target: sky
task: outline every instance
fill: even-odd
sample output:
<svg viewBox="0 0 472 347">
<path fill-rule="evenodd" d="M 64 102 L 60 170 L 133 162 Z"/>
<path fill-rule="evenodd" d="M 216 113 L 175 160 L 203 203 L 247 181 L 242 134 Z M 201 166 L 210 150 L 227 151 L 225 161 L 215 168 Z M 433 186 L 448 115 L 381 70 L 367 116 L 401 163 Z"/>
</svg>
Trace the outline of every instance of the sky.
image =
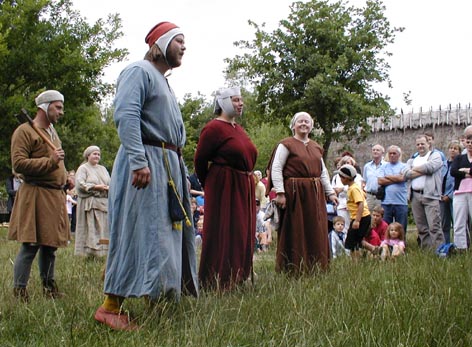
<svg viewBox="0 0 472 347">
<path fill-rule="evenodd" d="M 172 0 L 167 2 L 146 0 L 74 0 L 74 7 L 91 22 L 117 12 L 122 20 L 124 37 L 116 42 L 116 47 L 129 49 L 127 61 L 114 64 L 105 70 L 105 81 L 114 83 L 120 72 L 129 63 L 142 59 L 148 48 L 144 41 L 145 36 L 154 25 L 162 21 L 169 21 L 179 25 L 185 34 L 186 50 L 181 67 L 174 69 L 168 80 L 180 101 L 188 92 L 195 96 L 199 92 L 210 99 L 213 91 L 225 86 L 223 71 L 226 65 L 223 60 L 244 53 L 241 49 L 234 47 L 233 42 L 241 40 L 253 41 L 255 30 L 248 23 L 249 19 L 259 24 L 266 23 L 266 31 L 270 32 L 276 28 L 280 20 L 288 18 L 293 0 L 242 0 L 236 1 L 214 0 Z M 386 49 L 394 55 L 388 58 L 393 89 L 383 85 L 375 87 L 390 97 L 390 106 L 398 111 L 402 108 L 406 112 L 445 107 L 451 104 L 454 109 L 460 102 L 462 107 L 472 102 L 470 83 L 472 79 L 470 63 L 472 28 L 469 24 L 472 11 L 472 0 L 450 0 L 445 2 L 437 0 L 384 0 L 385 14 L 392 26 L 406 28 L 403 32 L 397 34 L 395 43 Z M 365 6 L 365 0 L 348 0 L 349 4 L 358 7 Z M 411 105 L 407 106 L 404 101 L 404 93 L 410 92 Z"/>
</svg>

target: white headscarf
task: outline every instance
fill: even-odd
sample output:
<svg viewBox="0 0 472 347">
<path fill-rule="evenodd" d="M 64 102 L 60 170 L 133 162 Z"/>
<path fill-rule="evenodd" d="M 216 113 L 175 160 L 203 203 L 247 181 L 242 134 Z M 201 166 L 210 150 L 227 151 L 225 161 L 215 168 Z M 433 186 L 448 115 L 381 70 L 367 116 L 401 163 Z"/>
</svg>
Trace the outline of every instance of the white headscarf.
<svg viewBox="0 0 472 347">
<path fill-rule="evenodd" d="M 221 89 L 216 92 L 215 99 L 215 112 L 220 107 L 226 115 L 233 117 L 239 115 L 234 108 L 231 98 L 233 96 L 241 96 L 240 87 L 233 87 L 231 88 Z"/>
</svg>

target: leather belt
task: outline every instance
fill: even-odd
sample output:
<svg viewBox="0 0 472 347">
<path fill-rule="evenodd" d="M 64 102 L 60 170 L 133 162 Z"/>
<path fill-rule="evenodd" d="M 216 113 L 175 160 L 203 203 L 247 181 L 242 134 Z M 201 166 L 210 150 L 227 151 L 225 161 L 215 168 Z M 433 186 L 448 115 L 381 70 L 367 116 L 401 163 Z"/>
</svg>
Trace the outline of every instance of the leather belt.
<svg viewBox="0 0 472 347">
<path fill-rule="evenodd" d="M 412 191 L 417 193 L 422 194 L 424 193 L 424 190 L 418 190 L 412 189 Z"/>
<path fill-rule="evenodd" d="M 160 141 L 150 140 L 146 139 L 142 139 L 143 144 L 158 147 L 163 147 L 166 149 L 171 150 L 175 152 L 181 157 L 182 151 L 181 147 L 178 147 L 174 145 Z"/>
<path fill-rule="evenodd" d="M 233 171 L 243 175 L 252 176 L 253 174 L 253 172 L 249 171 L 245 171 L 237 169 L 232 167 L 227 164 L 215 162 L 211 162 L 211 165 L 215 165 L 224 167 L 228 168 Z"/>
<path fill-rule="evenodd" d="M 31 181 L 25 181 L 26 183 L 30 185 L 39 187 L 47 189 L 62 190 L 64 190 L 65 186 L 65 185 L 58 186 L 54 186 L 46 183 Z"/>
</svg>

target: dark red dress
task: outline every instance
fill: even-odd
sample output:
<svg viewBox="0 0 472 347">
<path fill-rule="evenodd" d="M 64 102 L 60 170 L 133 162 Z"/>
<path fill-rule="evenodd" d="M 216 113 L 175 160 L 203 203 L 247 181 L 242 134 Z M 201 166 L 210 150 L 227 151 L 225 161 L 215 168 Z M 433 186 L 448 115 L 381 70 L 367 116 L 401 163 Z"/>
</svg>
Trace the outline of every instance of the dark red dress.
<svg viewBox="0 0 472 347">
<path fill-rule="evenodd" d="M 286 138 L 280 142 L 288 149 L 290 153 L 283 170 L 284 186 L 286 198 L 286 208 L 281 210 L 276 257 L 276 272 L 286 272 L 294 274 L 309 273 L 317 269 L 325 270 L 328 266 L 329 260 L 329 250 L 327 213 L 325 192 L 321 183 L 320 178 L 322 171 L 322 157 L 323 149 L 314 141 L 309 141 L 307 145 L 293 138 Z M 270 170 L 272 165 L 271 161 Z"/>
<path fill-rule="evenodd" d="M 252 173 L 257 157 L 257 149 L 241 126 L 237 124 L 233 125 L 216 119 L 209 122 L 203 129 L 201 133 L 194 161 L 196 173 L 204 189 L 205 195 L 204 235 L 199 270 L 199 279 L 203 288 L 229 289 L 233 286 L 246 280 L 251 275 L 256 223 L 255 216 L 255 183 Z"/>
</svg>

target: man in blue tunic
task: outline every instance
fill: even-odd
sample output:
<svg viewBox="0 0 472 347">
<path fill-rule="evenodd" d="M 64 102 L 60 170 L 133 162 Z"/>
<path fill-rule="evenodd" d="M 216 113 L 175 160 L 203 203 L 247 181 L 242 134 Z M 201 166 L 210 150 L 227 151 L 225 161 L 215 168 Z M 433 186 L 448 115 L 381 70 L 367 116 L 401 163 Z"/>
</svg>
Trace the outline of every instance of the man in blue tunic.
<svg viewBox="0 0 472 347">
<path fill-rule="evenodd" d="M 161 22 L 151 29 L 145 40 L 149 47 L 144 59 L 127 66 L 119 76 L 114 104 L 115 108 L 114 117 L 121 143 L 113 168 L 109 194 L 109 218 L 110 242 L 104 288 L 106 296 L 105 301 L 95 313 L 96 320 L 116 330 L 133 330 L 137 327 L 122 310 L 122 304 L 125 298 L 136 297 L 145 297 L 153 301 L 163 296 L 179 299 L 181 292 L 198 296 L 194 231 L 186 217 L 191 217 L 186 168 L 180 153 L 186 139 L 184 125 L 178 104 L 165 76 L 167 71 L 180 65 L 185 49 L 184 37 L 181 30 L 173 23 Z M 169 202 L 168 182 L 172 177 L 177 191 L 177 207 L 183 206 L 184 219 L 172 217 Z"/>
</svg>

